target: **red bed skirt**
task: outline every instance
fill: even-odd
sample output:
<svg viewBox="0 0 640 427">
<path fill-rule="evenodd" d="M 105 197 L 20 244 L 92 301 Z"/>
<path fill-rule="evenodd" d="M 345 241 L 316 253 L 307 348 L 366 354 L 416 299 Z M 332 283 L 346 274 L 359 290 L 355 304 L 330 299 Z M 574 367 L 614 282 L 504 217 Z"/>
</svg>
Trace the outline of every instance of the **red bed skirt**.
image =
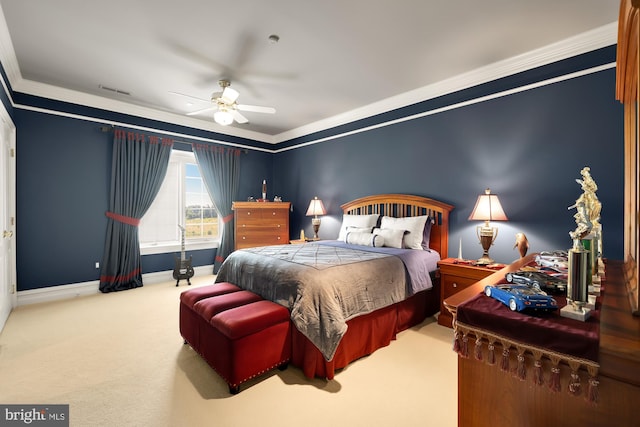
<svg viewBox="0 0 640 427">
<path fill-rule="evenodd" d="M 326 361 L 318 349 L 301 333 L 293 327 L 292 352 L 292 364 L 302 369 L 305 376 L 309 378 L 315 377 L 333 379 L 336 371 L 346 366 L 353 361 L 370 354 L 379 348 L 387 346 L 396 338 L 396 334 L 421 322 L 428 316 L 435 314 L 439 309 L 439 287 L 434 282 L 434 287 L 429 290 L 420 292 L 406 300 L 362 316 L 347 321 L 348 329 L 340 343 L 334 357 L 331 361 Z"/>
</svg>

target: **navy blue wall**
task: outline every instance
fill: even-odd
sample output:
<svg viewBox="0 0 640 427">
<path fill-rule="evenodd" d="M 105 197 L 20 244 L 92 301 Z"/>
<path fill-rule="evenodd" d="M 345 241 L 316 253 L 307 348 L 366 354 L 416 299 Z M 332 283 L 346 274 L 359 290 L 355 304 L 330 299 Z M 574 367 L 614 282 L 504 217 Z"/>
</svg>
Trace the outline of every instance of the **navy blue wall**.
<svg viewBox="0 0 640 427">
<path fill-rule="evenodd" d="M 510 222 L 499 223 L 499 236 L 490 252 L 497 262 L 510 262 L 519 256 L 513 248 L 516 232 L 523 231 L 528 236 L 532 251 L 567 249 L 572 245 L 567 232 L 575 229 L 574 212 L 566 210 L 583 192 L 575 180 L 584 166 L 589 166 L 599 189 L 597 194 L 603 205 L 602 220 L 604 231 L 605 256 L 621 259 L 623 249 L 623 113 L 621 105 L 614 99 L 615 69 L 611 69 L 420 118 L 279 153 L 275 160 L 276 179 L 285 196 L 298 206 L 292 218 L 292 235 L 303 229 L 310 234 L 310 219 L 304 216 L 304 210 L 312 197 L 317 196 L 324 201 L 329 213 L 322 221 L 320 238 L 337 237 L 341 216 L 340 204 L 361 196 L 383 193 L 400 193 L 424 195 L 452 204 L 450 256 L 457 256 L 461 238 L 463 257 L 473 259 L 483 254 L 475 233 L 476 222 L 467 221 L 477 196 L 488 186 L 499 195 Z"/>
<path fill-rule="evenodd" d="M 107 220 L 105 216 L 108 207 L 113 133 L 100 131 L 101 125 L 95 122 L 17 109 L 16 114 L 17 139 L 16 180 L 17 252 L 16 256 L 18 291 L 99 279 L 99 270 L 95 268 L 95 262 L 102 262 Z M 246 199 L 246 195 L 259 195 L 262 179 L 271 179 L 273 153 L 251 150 L 242 155 L 239 197 Z M 172 270 L 175 253 L 142 256 L 142 273 Z M 187 252 L 194 257 L 194 266 L 212 265 L 216 249 Z M 175 147 L 188 149 L 188 144 L 178 142 Z"/>
<path fill-rule="evenodd" d="M 262 179 L 268 179 L 270 199 L 276 194 L 293 203 L 290 235 L 297 236 L 301 228 L 311 234 L 310 218 L 304 216 L 310 199 L 316 195 L 323 200 L 330 214 L 323 218 L 320 234 L 321 238 L 336 238 L 341 217 L 340 204 L 365 195 L 384 193 L 402 193 L 428 196 L 452 204 L 450 256 L 456 256 L 460 240 L 465 258 L 477 258 L 482 253 L 475 234 L 476 223 L 466 221 L 478 195 L 488 186 L 499 195 L 510 221 L 496 224 L 501 230 L 491 254 L 498 262 L 509 262 L 518 256 L 512 248 L 516 231 L 526 232 L 534 251 L 568 248 L 571 243 L 567 233 L 575 228 L 572 211 L 566 210 L 582 192 L 576 181 L 583 166 L 590 166 L 602 205 L 605 257 L 622 259 L 623 243 L 623 110 L 614 98 L 615 68 L 611 68 L 473 104 L 482 97 L 615 61 L 615 47 L 612 47 L 367 119 L 272 146 L 266 144 L 20 94 L 14 94 L 16 102 L 55 111 L 172 132 L 242 144 L 251 147 L 242 157 L 239 200 L 259 196 Z M 13 111 L 17 128 L 17 256 L 18 290 L 97 280 L 96 261 L 101 261 L 105 235 L 111 161 L 112 134 L 99 131 L 100 123 L 18 108 Z M 449 106 L 470 100 L 472 104 L 345 136 L 339 133 Z M 142 263 L 143 273 L 172 270 L 174 254 L 144 255 Z M 211 264 L 216 250 L 190 252 L 197 266 Z M 300 145 L 329 135 L 335 138 L 307 146 Z"/>
</svg>

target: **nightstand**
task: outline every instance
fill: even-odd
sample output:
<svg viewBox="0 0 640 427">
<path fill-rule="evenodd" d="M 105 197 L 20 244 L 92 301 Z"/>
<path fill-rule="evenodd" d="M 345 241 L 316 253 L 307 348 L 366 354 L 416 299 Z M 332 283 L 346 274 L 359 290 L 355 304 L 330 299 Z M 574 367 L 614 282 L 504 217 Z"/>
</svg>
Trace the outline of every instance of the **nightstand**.
<svg viewBox="0 0 640 427">
<path fill-rule="evenodd" d="M 480 280 L 492 274 L 497 270 L 471 264 L 467 261 L 463 261 L 453 258 L 448 258 L 438 262 L 438 266 L 440 271 L 440 287 L 441 285 L 440 313 L 438 317 L 438 323 L 443 326 L 452 327 L 452 314 L 443 306 L 443 301 L 449 297 L 465 289 Z"/>
<path fill-rule="evenodd" d="M 306 238 L 304 239 L 293 239 L 288 242 L 291 244 L 299 244 L 317 241 L 321 240 L 319 239 L 310 238 Z"/>
</svg>

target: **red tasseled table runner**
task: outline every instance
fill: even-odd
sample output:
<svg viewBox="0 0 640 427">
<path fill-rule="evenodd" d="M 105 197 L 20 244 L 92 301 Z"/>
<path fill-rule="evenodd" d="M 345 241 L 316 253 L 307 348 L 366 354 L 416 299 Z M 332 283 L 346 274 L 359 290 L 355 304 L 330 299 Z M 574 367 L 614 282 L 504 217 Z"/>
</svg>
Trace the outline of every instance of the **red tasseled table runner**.
<svg viewBox="0 0 640 427">
<path fill-rule="evenodd" d="M 551 312 L 529 313 L 511 311 L 508 307 L 495 299 L 479 293 L 477 296 L 457 307 L 457 321 L 469 326 L 492 332 L 509 339 L 530 345 L 579 358 L 586 359 L 597 362 L 599 345 L 599 307 L 591 312 L 590 317 L 584 322 L 560 316 L 559 310 Z M 566 298 L 562 296 L 554 296 L 560 309 L 566 305 Z"/>
<path fill-rule="evenodd" d="M 586 398 L 590 403 L 596 403 L 598 399 L 597 382 L 599 345 L 599 322 L 600 300 L 596 304 L 596 309 L 591 311 L 589 318 L 584 322 L 560 316 L 560 309 L 567 304 L 565 296 L 555 296 L 559 309 L 552 312 L 514 312 L 500 302 L 481 293 L 458 306 L 454 323 L 455 338 L 454 349 L 463 357 L 468 357 L 468 344 L 470 335 L 475 341 L 475 357 L 479 360 L 483 360 L 483 344 L 489 351 L 485 357 L 488 364 L 495 364 L 494 344 L 500 344 L 502 348 L 501 371 L 513 371 L 520 379 L 526 379 L 528 367 L 534 370 L 534 382 L 540 385 L 545 383 L 541 360 L 543 357 L 550 360 L 552 365 L 551 371 L 547 376 L 549 388 L 554 392 L 561 389 L 558 364 L 563 363 L 571 367 L 571 378 L 568 385 L 569 394 L 578 395 L 582 392 L 579 370 L 588 371 Z M 517 353 L 518 366 L 514 371 L 509 366 L 509 355 L 513 348 Z M 524 353 L 532 354 L 534 361 L 533 366 L 526 367 Z"/>
</svg>

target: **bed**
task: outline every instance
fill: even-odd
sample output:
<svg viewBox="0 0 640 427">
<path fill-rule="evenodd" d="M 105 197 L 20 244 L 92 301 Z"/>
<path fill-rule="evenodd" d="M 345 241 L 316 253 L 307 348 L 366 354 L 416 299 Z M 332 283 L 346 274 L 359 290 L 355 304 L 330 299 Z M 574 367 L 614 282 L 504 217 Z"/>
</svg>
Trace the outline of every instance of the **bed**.
<svg viewBox="0 0 640 427">
<path fill-rule="evenodd" d="M 398 194 L 384 194 L 360 198 L 342 205 L 343 215 L 338 240 L 252 248 L 235 251 L 225 260 L 216 277 L 216 282 L 230 282 L 290 309 L 293 330 L 291 363 L 300 368 L 308 378 L 320 377 L 332 379 L 336 371 L 382 347 L 389 345 L 398 333 L 419 323 L 440 309 L 439 281 L 436 276 L 437 261 L 448 254 L 448 219 L 452 206 L 429 198 Z"/>
</svg>

